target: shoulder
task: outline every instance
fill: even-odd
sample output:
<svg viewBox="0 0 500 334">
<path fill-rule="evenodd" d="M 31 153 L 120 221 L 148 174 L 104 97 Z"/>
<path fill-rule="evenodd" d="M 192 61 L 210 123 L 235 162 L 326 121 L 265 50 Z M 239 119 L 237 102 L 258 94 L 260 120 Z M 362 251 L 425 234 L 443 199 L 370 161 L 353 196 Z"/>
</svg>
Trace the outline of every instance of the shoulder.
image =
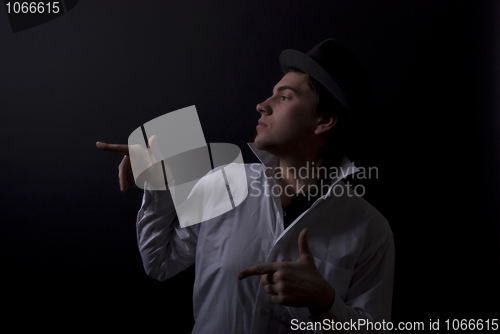
<svg viewBox="0 0 500 334">
<path fill-rule="evenodd" d="M 331 190 L 330 195 L 326 200 L 328 206 L 331 210 L 340 211 L 340 215 L 343 217 L 348 228 L 355 230 L 358 235 L 361 234 L 366 244 L 381 243 L 392 237 L 392 233 L 389 222 L 378 210 L 350 187 L 340 180 Z"/>
</svg>

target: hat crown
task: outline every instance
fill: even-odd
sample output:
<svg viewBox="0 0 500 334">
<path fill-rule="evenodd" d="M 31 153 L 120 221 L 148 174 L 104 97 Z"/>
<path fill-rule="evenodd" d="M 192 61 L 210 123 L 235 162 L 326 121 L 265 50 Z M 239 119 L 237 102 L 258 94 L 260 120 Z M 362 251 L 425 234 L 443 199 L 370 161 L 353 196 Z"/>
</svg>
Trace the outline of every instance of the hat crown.
<svg viewBox="0 0 500 334">
<path fill-rule="evenodd" d="M 319 82 L 333 94 L 346 109 L 353 110 L 359 110 L 366 109 L 370 99 L 370 83 L 368 73 L 366 69 L 362 63 L 352 52 L 332 38 L 330 38 L 321 42 L 305 54 L 295 50 L 286 50 L 281 53 L 280 60 L 282 67 L 295 67 L 308 74 Z"/>
</svg>

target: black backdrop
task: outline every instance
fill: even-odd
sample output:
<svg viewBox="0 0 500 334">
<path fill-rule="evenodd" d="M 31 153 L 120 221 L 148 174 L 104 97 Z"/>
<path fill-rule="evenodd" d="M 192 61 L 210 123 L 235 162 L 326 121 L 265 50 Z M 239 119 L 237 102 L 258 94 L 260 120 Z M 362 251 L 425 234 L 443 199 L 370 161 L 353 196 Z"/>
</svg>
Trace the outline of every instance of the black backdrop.
<svg viewBox="0 0 500 334">
<path fill-rule="evenodd" d="M 257 162 L 245 144 L 253 139 L 258 117 L 254 105 L 268 97 L 274 84 L 280 79 L 278 55 L 286 47 L 307 51 L 323 39 L 333 37 L 355 52 L 369 68 L 374 85 L 374 103 L 364 125 L 353 133 L 357 149 L 348 154 L 357 165 L 378 167 L 379 178 L 365 181 L 366 197 L 391 223 L 396 245 L 396 266 L 392 321 L 425 321 L 452 318 L 498 318 L 499 276 L 499 124 L 499 4 L 495 1 L 283 1 L 83 1 L 65 15 L 39 26 L 13 34 L 6 13 L 0 10 L 0 109 L 2 118 L 1 193 L 2 212 L 0 230 L 2 279 L 9 320 L 15 315 L 31 321 L 16 322 L 20 328 L 31 323 L 51 329 L 65 319 L 75 327 L 93 323 L 113 328 L 137 321 L 144 326 L 182 327 L 175 332 L 189 332 L 193 322 L 191 304 L 193 269 L 162 283 L 145 276 L 137 249 L 134 223 L 143 193 L 137 188 L 120 194 L 116 168 L 122 158 L 97 150 L 95 141 L 125 143 L 132 130 L 157 116 L 191 105 L 196 105 L 207 142 L 227 142 L 237 144 L 243 151 L 245 162 Z"/>
</svg>

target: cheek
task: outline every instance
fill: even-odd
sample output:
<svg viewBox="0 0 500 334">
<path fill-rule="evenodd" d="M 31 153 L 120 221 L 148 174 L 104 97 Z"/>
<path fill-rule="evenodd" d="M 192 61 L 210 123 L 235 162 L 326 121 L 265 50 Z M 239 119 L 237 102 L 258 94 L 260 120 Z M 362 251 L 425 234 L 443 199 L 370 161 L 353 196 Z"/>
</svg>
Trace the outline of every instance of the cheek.
<svg viewBox="0 0 500 334">
<path fill-rule="evenodd" d="M 288 142 L 289 141 L 294 141 L 305 136 L 308 131 L 307 125 L 302 120 L 298 119 L 291 119 L 287 118 L 278 121 L 273 127 L 271 131 L 272 135 L 276 139 L 280 139 L 280 141 Z"/>
<path fill-rule="evenodd" d="M 306 132 L 310 129 L 311 121 L 310 117 L 304 113 L 303 110 L 301 110 L 294 113 L 292 113 L 285 118 L 285 117 L 281 120 L 280 125 L 286 130 L 291 133 L 302 133 Z"/>
</svg>

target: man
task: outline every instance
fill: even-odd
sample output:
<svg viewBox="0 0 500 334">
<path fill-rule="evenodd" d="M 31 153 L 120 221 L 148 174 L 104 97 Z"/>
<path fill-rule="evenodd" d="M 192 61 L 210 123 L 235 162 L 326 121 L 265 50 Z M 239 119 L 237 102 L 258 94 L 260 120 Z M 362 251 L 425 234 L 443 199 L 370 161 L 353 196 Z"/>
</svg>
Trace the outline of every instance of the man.
<svg viewBox="0 0 500 334">
<path fill-rule="evenodd" d="M 381 324 L 390 320 L 394 263 L 394 244 L 391 230 L 385 218 L 361 197 L 349 195 L 349 189 L 340 179 L 357 170 L 340 152 L 339 141 L 342 137 L 341 129 L 352 114 L 361 112 L 368 98 L 366 73 L 358 59 L 334 40 L 328 38 L 306 54 L 286 49 L 279 58 L 286 73 L 273 89 L 272 96 L 256 106 L 260 115 L 255 142 L 249 145 L 263 164 L 245 165 L 250 193 L 242 204 L 225 214 L 196 225 L 180 228 L 169 191 L 148 191 L 146 183 L 143 202 L 137 218 L 138 242 L 146 273 L 163 281 L 195 263 L 194 308 L 195 325 L 192 333 L 279 333 L 321 331 L 332 329 L 347 331 L 376 332 L 385 328 Z M 130 161 L 126 155 L 120 165 L 119 174 L 121 189 L 126 191 L 126 183 L 135 184 L 129 175 Z M 127 155 L 127 146 L 98 143 L 98 148 Z M 318 167 L 339 172 L 334 175 L 318 172 Z M 307 171 L 306 176 L 297 171 Z"/>
</svg>

